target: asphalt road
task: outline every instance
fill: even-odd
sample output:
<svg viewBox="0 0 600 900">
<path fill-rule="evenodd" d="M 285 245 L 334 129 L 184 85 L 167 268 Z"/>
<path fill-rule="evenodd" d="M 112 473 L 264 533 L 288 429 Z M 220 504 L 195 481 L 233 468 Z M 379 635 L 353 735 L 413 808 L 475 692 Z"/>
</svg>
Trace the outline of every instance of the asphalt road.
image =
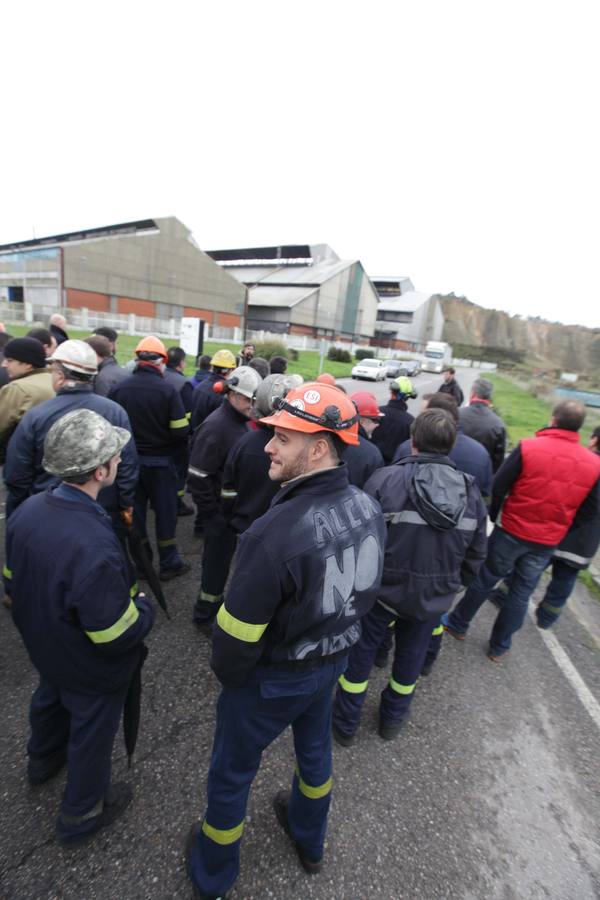
<svg viewBox="0 0 600 900">
<path fill-rule="evenodd" d="M 417 687 L 411 720 L 395 743 L 383 743 L 376 734 L 378 696 L 387 679 L 384 671 L 374 670 L 358 740 L 351 749 L 335 747 L 334 791 L 324 872 L 314 877 L 304 875 L 270 808 L 273 795 L 291 781 L 294 759 L 289 733 L 267 750 L 250 796 L 240 878 L 230 896 L 235 899 L 331 900 L 459 898 L 463 900 L 541 898 L 584 900 L 600 897 L 600 811 L 598 751 L 600 734 L 600 650 L 568 611 L 554 634 L 589 692 L 572 686 L 539 630 L 528 619 L 509 657 L 499 666 L 488 662 L 484 650 L 495 610 L 486 604 L 463 645 L 446 636 L 437 668 Z M 52 831 L 64 780 L 62 776 L 39 788 L 29 788 L 24 777 L 28 700 L 37 680 L 8 614 L 0 608 L 0 648 L 1 712 L 0 899 L 18 900 L 159 900 L 192 896 L 183 865 L 183 843 L 190 823 L 202 813 L 218 685 L 208 666 L 209 643 L 191 628 L 191 610 L 198 586 L 201 543 L 192 537 L 191 519 L 179 519 L 180 545 L 193 566 L 192 574 L 167 586 L 173 618 L 168 623 L 159 611 L 145 671 L 143 719 L 134 766 L 128 771 L 120 734 L 115 745 L 113 779 L 128 779 L 136 791 L 132 806 L 112 830 L 98 835 L 88 846 L 67 852 L 56 845 Z M 430 376 L 418 376 L 417 387 L 424 392 Z"/>
</svg>

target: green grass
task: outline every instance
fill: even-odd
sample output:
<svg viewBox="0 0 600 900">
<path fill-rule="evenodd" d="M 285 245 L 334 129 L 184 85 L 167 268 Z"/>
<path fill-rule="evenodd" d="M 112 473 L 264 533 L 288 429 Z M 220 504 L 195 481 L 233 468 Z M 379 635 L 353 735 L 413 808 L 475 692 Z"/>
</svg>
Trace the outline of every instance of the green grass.
<svg viewBox="0 0 600 900">
<path fill-rule="evenodd" d="M 583 570 L 579 572 L 578 577 L 586 586 L 591 596 L 600 604 L 600 586 L 591 574 L 589 570 Z"/>
<path fill-rule="evenodd" d="M 553 403 L 547 402 L 534 396 L 507 377 L 494 373 L 485 373 L 485 377 L 490 379 L 494 385 L 494 392 L 493 396 L 494 408 L 504 421 L 507 427 L 509 448 L 514 448 L 521 439 L 532 436 L 536 431 L 548 425 L 550 420 Z M 588 409 L 585 422 L 581 432 L 581 442 L 587 444 L 592 431 L 600 424 L 600 415 L 596 410 Z"/>
<path fill-rule="evenodd" d="M 322 371 L 327 371 L 336 378 L 349 377 L 354 363 L 343 363 L 331 361 L 324 359 L 323 370 L 319 368 L 320 355 L 318 351 L 307 351 L 299 351 L 297 361 L 289 360 L 288 369 L 289 374 L 301 374 L 305 380 L 313 380 Z M 134 350 L 140 339 L 139 335 L 133 335 L 120 334 L 117 349 L 117 360 L 122 365 L 134 357 Z M 211 341 L 204 344 L 204 353 L 212 355 L 222 347 L 226 347 L 236 354 L 242 345 L 227 344 Z M 23 336 L 29 331 L 31 326 L 7 324 L 7 330 L 14 336 Z M 91 332 L 68 328 L 69 337 L 80 339 L 88 337 Z M 191 375 L 195 370 L 192 359 L 188 358 L 186 369 L 186 374 Z M 177 346 L 177 339 L 164 339 L 166 347 Z"/>
</svg>

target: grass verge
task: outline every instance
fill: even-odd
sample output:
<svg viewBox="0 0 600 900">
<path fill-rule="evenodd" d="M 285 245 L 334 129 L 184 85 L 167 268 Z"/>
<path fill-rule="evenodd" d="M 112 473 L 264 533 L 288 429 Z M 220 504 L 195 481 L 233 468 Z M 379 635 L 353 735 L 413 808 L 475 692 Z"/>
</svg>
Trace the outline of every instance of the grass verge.
<svg viewBox="0 0 600 900">
<path fill-rule="evenodd" d="M 289 360 L 288 369 L 289 374 L 301 374 L 305 380 L 315 379 L 321 371 L 319 367 L 320 355 L 318 351 L 306 351 L 299 351 L 297 362 Z M 133 358 L 135 348 L 141 336 L 120 334 L 117 349 L 117 360 L 122 365 Z M 350 377 L 352 367 L 355 363 L 342 363 L 324 359 L 323 370 L 328 372 L 337 378 Z M 211 355 L 224 346 L 236 353 L 241 349 L 241 345 L 223 344 L 211 341 L 204 344 L 204 352 Z M 25 335 L 31 326 L 14 325 L 9 323 L 6 329 L 15 337 Z M 81 339 L 89 336 L 90 332 L 77 330 L 68 328 L 68 333 L 71 338 Z M 192 375 L 195 370 L 192 359 L 188 359 L 186 370 L 186 375 Z M 165 347 L 177 346 L 177 339 L 164 339 Z"/>
</svg>

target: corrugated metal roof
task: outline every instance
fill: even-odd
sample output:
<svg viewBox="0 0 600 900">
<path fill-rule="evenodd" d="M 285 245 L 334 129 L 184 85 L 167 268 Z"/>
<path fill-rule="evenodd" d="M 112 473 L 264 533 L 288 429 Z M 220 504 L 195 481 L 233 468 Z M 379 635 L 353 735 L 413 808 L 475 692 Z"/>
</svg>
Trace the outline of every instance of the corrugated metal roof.
<svg viewBox="0 0 600 900">
<path fill-rule="evenodd" d="M 404 313 L 409 312 L 413 312 L 419 307 L 428 301 L 432 295 L 427 293 L 410 291 L 398 297 L 393 299 L 380 300 L 378 304 L 378 311 L 396 311 Z"/>
<path fill-rule="evenodd" d="M 249 306 L 273 307 L 292 307 L 315 292 L 316 288 L 304 287 L 294 287 L 284 286 L 266 287 L 260 285 L 249 290 L 248 302 Z"/>
<path fill-rule="evenodd" d="M 244 284 L 249 285 L 259 282 L 263 284 L 284 285 L 294 286 L 299 285 L 309 285 L 318 286 L 353 265 L 355 260 L 336 260 L 330 259 L 311 266 L 289 266 L 282 268 L 261 267 L 248 269 L 244 268 L 238 269 L 226 267 L 226 270 Z"/>
</svg>

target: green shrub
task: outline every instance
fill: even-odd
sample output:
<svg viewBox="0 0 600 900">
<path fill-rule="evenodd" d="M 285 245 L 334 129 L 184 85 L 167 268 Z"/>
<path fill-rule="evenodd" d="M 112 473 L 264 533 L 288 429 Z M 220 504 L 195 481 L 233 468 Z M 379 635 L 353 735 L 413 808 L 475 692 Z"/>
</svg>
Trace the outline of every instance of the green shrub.
<svg viewBox="0 0 600 900">
<path fill-rule="evenodd" d="M 261 357 L 268 360 L 275 356 L 277 356 L 294 359 L 294 357 L 289 349 L 281 342 L 271 341 L 255 344 L 255 356 Z"/>
<path fill-rule="evenodd" d="M 372 358 L 373 350 L 369 348 L 358 348 L 355 353 L 355 359 L 358 361 L 368 358 Z"/>
<path fill-rule="evenodd" d="M 331 346 L 328 351 L 327 355 L 327 359 L 329 360 L 348 363 L 352 361 L 352 357 L 350 352 L 342 348 Z"/>
</svg>

